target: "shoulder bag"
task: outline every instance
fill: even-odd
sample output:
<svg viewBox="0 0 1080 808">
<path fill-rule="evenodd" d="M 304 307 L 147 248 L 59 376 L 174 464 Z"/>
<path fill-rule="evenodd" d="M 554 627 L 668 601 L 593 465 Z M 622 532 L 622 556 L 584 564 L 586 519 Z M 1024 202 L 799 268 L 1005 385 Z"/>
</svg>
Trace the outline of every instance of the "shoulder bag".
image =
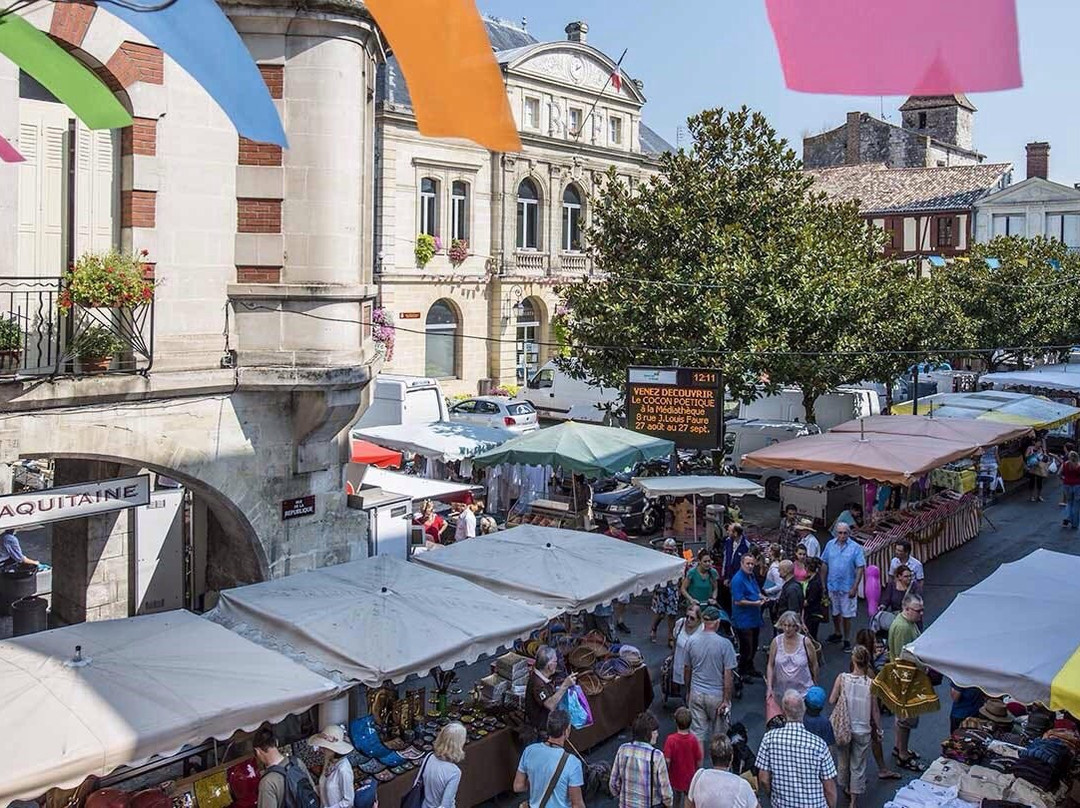
<svg viewBox="0 0 1080 808">
<path fill-rule="evenodd" d="M 569 752 L 564 749 L 561 757 L 548 783 L 538 808 L 546 808 L 553 795 L 556 786 L 566 765 L 567 761 L 570 756 Z M 519 808 L 530 808 L 530 804 L 527 799 L 519 805 Z M 403 801 L 402 806 L 404 807 L 405 803 Z"/>
<path fill-rule="evenodd" d="M 850 744 L 852 735 L 852 730 L 846 697 L 846 684 L 845 675 L 841 673 L 841 686 L 838 700 L 830 716 L 830 721 L 838 746 L 846 746 Z"/>
<path fill-rule="evenodd" d="M 402 799 L 400 804 L 401 808 L 422 808 L 425 797 L 424 772 L 432 753 L 428 753 L 424 758 L 417 777 L 412 786 Z"/>
</svg>

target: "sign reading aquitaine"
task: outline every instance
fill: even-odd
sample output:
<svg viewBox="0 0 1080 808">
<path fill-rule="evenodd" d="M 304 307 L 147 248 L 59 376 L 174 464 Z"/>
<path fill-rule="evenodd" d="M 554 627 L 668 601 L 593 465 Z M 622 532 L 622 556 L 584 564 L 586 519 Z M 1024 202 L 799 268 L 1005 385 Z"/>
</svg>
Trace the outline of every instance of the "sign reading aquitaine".
<svg viewBox="0 0 1080 808">
<path fill-rule="evenodd" d="M 715 449 L 719 446 L 722 411 L 722 396 L 719 371 L 711 369 L 637 367 L 629 367 L 628 371 L 626 400 L 628 426 L 631 430 L 674 441 L 677 447 L 693 449 Z"/>
<path fill-rule="evenodd" d="M 14 528 L 88 516 L 149 504 L 149 475 L 140 475 L 131 477 L 96 481 L 30 492 L 0 496 L 0 528 Z"/>
</svg>

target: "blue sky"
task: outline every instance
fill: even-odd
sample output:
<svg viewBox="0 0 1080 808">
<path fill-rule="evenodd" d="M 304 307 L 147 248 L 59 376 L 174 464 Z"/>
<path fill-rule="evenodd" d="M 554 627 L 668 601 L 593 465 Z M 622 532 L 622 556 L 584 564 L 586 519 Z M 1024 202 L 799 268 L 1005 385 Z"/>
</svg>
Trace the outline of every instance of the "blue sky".
<svg viewBox="0 0 1080 808">
<path fill-rule="evenodd" d="M 644 120 L 672 143 L 687 116 L 708 106 L 732 108 L 745 104 L 764 112 L 778 131 L 801 151 L 801 136 L 841 124 L 847 111 L 861 110 L 880 116 L 881 98 L 809 95 L 786 90 L 762 0 L 670 0 L 666 3 L 571 0 L 477 0 L 480 11 L 519 22 L 525 15 L 529 31 L 542 40 L 563 39 L 565 23 L 579 18 L 589 23 L 589 42 L 617 59 L 624 48 L 629 49 L 623 67 L 630 76 L 644 80 L 647 100 Z M 1080 30 L 1080 4 L 1072 0 L 1018 0 L 1022 63 L 1025 86 L 1018 90 L 969 96 L 978 110 L 975 123 L 975 147 L 992 161 L 1014 163 L 1014 182 L 1025 178 L 1024 144 L 1037 139 L 1051 142 L 1050 179 L 1070 185 L 1080 180 L 1080 90 L 1070 77 L 1077 74 L 1076 30 Z M 898 108 L 903 98 L 883 98 L 886 117 L 899 123 Z"/>
</svg>

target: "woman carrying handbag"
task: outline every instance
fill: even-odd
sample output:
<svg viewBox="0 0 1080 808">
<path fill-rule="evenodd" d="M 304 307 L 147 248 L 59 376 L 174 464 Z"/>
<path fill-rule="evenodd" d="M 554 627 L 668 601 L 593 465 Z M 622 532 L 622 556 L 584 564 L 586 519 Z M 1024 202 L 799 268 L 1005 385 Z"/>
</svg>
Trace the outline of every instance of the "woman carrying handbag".
<svg viewBox="0 0 1080 808">
<path fill-rule="evenodd" d="M 880 733 L 881 721 L 876 699 L 871 696 L 870 651 L 861 645 L 853 649 L 851 660 L 851 672 L 839 674 L 835 682 L 829 700 L 834 707 L 830 720 L 836 737 L 838 752 L 837 768 L 838 774 L 837 785 L 849 794 L 849 808 L 857 808 L 858 797 L 866 791 L 866 769 L 873 733 Z"/>
<path fill-rule="evenodd" d="M 441 729 L 435 739 L 432 752 L 424 758 L 414 785 L 401 801 L 401 808 L 456 808 L 456 799 L 461 777 L 461 768 L 457 765 L 465 759 L 464 748 L 468 732 L 460 722 L 451 722 Z"/>
</svg>

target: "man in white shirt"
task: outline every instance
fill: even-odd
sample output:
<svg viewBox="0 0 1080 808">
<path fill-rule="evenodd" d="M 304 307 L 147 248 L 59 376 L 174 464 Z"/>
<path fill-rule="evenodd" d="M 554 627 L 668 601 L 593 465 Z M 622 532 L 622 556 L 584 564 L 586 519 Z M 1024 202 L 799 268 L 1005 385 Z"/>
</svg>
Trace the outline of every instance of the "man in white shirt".
<svg viewBox="0 0 1080 808">
<path fill-rule="evenodd" d="M 759 803 L 750 784 L 743 778 L 729 772 L 733 757 L 733 750 L 729 738 L 721 733 L 713 736 L 710 746 L 710 756 L 714 768 L 698 770 L 691 781 L 687 795 L 686 808 L 758 808 Z"/>
<path fill-rule="evenodd" d="M 911 543 L 907 540 L 899 540 L 894 543 L 894 555 L 890 562 L 888 573 L 891 580 L 897 568 L 901 565 L 907 566 L 912 572 L 915 581 L 921 583 L 924 581 L 924 569 L 922 563 L 911 555 Z"/>
<path fill-rule="evenodd" d="M 455 530 L 455 540 L 459 541 L 476 537 L 476 517 L 471 505 L 466 504 L 459 514 Z"/>
<path fill-rule="evenodd" d="M 806 547 L 807 555 L 808 558 L 820 558 L 821 552 L 821 547 L 819 542 L 813 532 L 813 521 L 807 518 L 801 518 L 796 525 L 795 529 L 798 542 Z"/>
</svg>

